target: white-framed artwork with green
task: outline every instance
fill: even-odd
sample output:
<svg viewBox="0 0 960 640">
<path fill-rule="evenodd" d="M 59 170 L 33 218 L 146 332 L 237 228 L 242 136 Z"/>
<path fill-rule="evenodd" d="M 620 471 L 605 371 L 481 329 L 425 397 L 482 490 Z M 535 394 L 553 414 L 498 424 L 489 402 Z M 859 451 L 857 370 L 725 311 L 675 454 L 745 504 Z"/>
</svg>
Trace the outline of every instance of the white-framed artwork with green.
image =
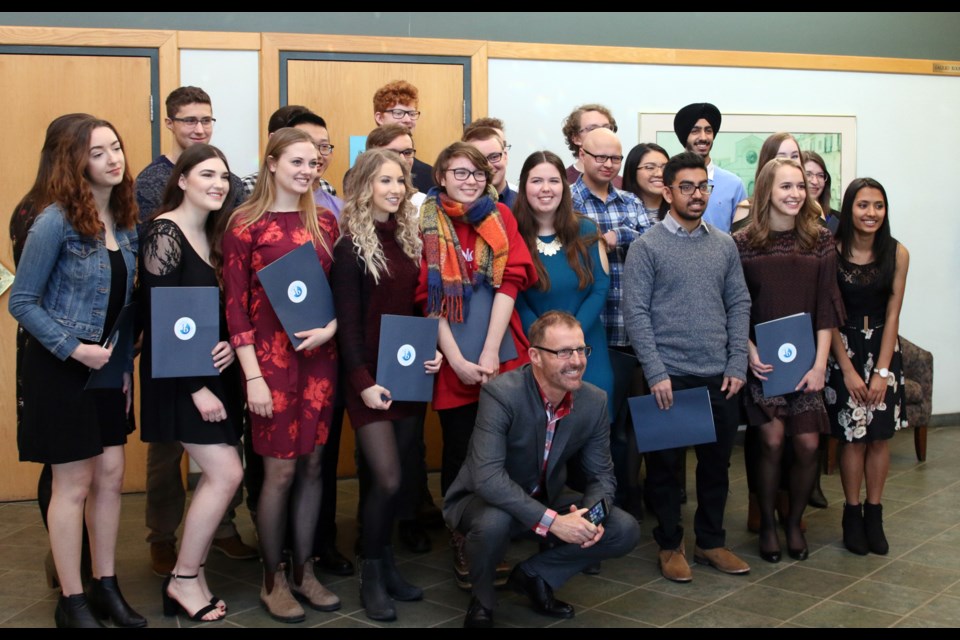
<svg viewBox="0 0 960 640">
<path fill-rule="evenodd" d="M 801 150 L 813 150 L 823 157 L 832 178 L 831 193 L 831 205 L 838 210 L 845 186 L 856 177 L 856 159 L 857 129 L 855 116 L 817 115 L 723 114 L 720 132 L 716 137 L 710 157 L 715 164 L 740 176 L 747 188 L 748 195 L 752 196 L 760 149 L 765 139 L 773 133 L 784 131 L 790 133 L 798 140 Z M 665 148 L 671 156 L 682 151 L 683 147 L 673 129 L 674 113 L 639 113 L 638 142 L 655 142 Z"/>
</svg>

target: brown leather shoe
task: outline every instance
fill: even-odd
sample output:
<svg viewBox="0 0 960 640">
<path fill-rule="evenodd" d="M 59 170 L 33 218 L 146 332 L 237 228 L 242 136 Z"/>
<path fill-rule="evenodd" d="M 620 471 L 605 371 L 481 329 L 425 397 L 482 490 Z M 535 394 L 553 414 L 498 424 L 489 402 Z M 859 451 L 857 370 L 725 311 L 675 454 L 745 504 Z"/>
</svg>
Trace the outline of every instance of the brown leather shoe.
<svg viewBox="0 0 960 640">
<path fill-rule="evenodd" d="M 692 581 L 692 572 L 690 567 L 686 560 L 684 548 L 682 544 L 676 549 L 661 549 L 659 552 L 659 563 L 662 576 L 667 579 L 676 582 L 684 583 Z"/>
<path fill-rule="evenodd" d="M 461 589 L 467 591 L 471 590 L 472 586 L 469 575 L 469 565 L 465 551 L 465 538 L 463 534 L 458 531 L 451 531 L 450 545 L 453 557 L 453 565 L 457 586 Z"/>
<path fill-rule="evenodd" d="M 315 573 L 313 560 L 309 560 L 302 567 L 302 581 L 298 585 L 294 575 L 290 578 L 289 585 L 290 589 L 295 598 L 305 603 L 315 610 L 325 612 L 335 611 L 341 609 L 341 602 L 338 596 L 331 592 L 318 581 Z"/>
<path fill-rule="evenodd" d="M 244 560 L 253 559 L 259 557 L 257 549 L 244 543 L 238 534 L 221 538 L 215 538 L 212 543 L 212 548 L 219 551 L 231 559 L 238 560 Z"/>
<path fill-rule="evenodd" d="M 736 575 L 747 574 L 750 570 L 749 565 L 733 553 L 728 549 L 721 547 L 706 550 L 695 546 L 694 561 L 699 564 L 709 565 L 724 573 Z"/>
<path fill-rule="evenodd" d="M 151 566 L 154 574 L 160 577 L 167 577 L 172 573 L 176 564 L 177 554 L 175 543 L 171 541 L 161 541 L 150 543 Z"/>
<path fill-rule="evenodd" d="M 302 622 L 305 618 L 304 610 L 291 593 L 289 584 L 286 579 L 285 568 L 281 563 L 276 572 L 269 577 L 265 569 L 264 581 L 261 588 L 260 601 L 271 617 L 280 622 L 289 623 L 295 623 Z M 272 576 L 272 589 L 268 590 L 267 584 Z"/>
</svg>

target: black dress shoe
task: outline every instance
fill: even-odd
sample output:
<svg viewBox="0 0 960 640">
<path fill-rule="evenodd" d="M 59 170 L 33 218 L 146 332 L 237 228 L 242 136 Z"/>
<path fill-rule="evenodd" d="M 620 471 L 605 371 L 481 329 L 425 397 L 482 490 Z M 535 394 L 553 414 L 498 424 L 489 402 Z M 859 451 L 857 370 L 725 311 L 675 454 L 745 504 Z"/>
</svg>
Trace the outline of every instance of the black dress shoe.
<svg viewBox="0 0 960 640">
<path fill-rule="evenodd" d="M 398 538 L 405 548 L 414 553 L 427 553 L 431 551 L 432 545 L 430 538 L 422 526 L 415 520 L 403 520 L 398 523 Z"/>
<path fill-rule="evenodd" d="M 512 572 L 508 581 L 509 586 L 515 591 L 525 595 L 531 600 L 534 610 L 544 615 L 552 617 L 565 619 L 574 617 L 574 609 L 572 605 L 556 599 L 553 594 L 552 588 L 539 576 L 528 576 L 519 563 Z"/>
<path fill-rule="evenodd" d="M 807 546 L 800 549 L 792 549 L 788 547 L 788 554 L 793 560 L 803 561 L 807 560 L 809 555 Z"/>
<path fill-rule="evenodd" d="M 601 572 L 601 562 L 597 562 L 590 565 L 583 569 L 581 573 L 585 575 L 599 575 Z"/>
<path fill-rule="evenodd" d="M 348 559 L 341 554 L 333 544 L 322 547 L 316 557 L 316 563 L 326 572 L 339 576 L 351 576 L 354 572 L 354 566 Z"/>
<path fill-rule="evenodd" d="M 491 628 L 494 626 L 493 621 L 493 611 L 484 607 L 476 597 L 472 597 L 464 621 L 464 628 Z"/>
</svg>

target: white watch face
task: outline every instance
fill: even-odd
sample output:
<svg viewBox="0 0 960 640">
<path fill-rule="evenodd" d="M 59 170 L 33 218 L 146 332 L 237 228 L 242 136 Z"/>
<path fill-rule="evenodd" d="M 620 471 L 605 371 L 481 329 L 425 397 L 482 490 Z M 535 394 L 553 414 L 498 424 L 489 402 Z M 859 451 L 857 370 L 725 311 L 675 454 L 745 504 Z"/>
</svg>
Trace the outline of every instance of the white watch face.
<svg viewBox="0 0 960 640">
<path fill-rule="evenodd" d="M 878 373 L 880 377 L 884 378 L 888 377 L 889 373 L 888 369 L 884 368 L 880 368 L 882 369 L 879 369 Z"/>
</svg>

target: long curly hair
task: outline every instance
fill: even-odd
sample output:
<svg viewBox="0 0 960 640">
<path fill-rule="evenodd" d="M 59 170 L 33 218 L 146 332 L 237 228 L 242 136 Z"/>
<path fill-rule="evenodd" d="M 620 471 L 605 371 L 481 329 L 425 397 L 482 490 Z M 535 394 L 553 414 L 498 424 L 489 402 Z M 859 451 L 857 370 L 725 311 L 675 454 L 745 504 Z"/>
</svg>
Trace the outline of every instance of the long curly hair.
<svg viewBox="0 0 960 640">
<path fill-rule="evenodd" d="M 116 135 L 121 149 L 124 153 L 124 166 L 122 181 L 112 188 L 109 203 L 115 225 L 119 228 L 134 228 L 138 219 L 138 210 L 135 200 L 134 184 L 126 158 L 125 150 L 122 138 L 111 123 L 87 114 L 71 114 L 71 126 L 50 156 L 50 180 L 46 199 L 48 203 L 56 202 L 62 207 L 67 220 L 81 235 L 93 238 L 105 228 L 99 217 L 93 194 L 87 176 L 87 167 L 89 162 L 91 134 L 94 130 L 103 127 L 108 128 Z"/>
<path fill-rule="evenodd" d="M 180 176 L 187 176 L 199 164 L 213 158 L 219 158 L 230 172 L 228 161 L 222 151 L 216 147 L 208 144 L 195 144 L 187 148 L 180 156 L 165 187 L 161 203 L 150 219 L 154 219 L 163 213 L 175 210 L 181 205 L 184 199 L 184 191 L 179 184 Z M 231 180 L 220 209 L 209 212 L 204 225 L 204 232 L 210 248 L 210 262 L 219 276 L 221 274 L 223 261 L 222 240 L 233 206 L 236 196 L 233 181 Z"/>
<path fill-rule="evenodd" d="M 278 130 L 269 137 L 255 187 L 249 199 L 240 206 L 230 215 L 227 228 L 239 227 L 246 228 L 260 220 L 273 205 L 277 195 L 274 172 L 270 170 L 269 163 L 279 161 L 284 151 L 291 145 L 302 142 L 310 144 L 312 148 L 316 149 L 312 138 L 303 130 L 286 127 Z M 300 198 L 297 206 L 303 225 L 310 233 L 315 246 L 322 246 L 332 257 L 332 248 L 328 246 L 321 232 L 312 191 L 308 189 Z"/>
<path fill-rule="evenodd" d="M 761 248 L 768 246 L 771 240 L 770 222 L 771 198 L 777 171 L 784 166 L 797 169 L 806 187 L 806 178 L 800 163 L 795 160 L 775 156 L 765 164 L 757 175 L 754 194 L 750 207 L 751 223 L 746 230 L 748 241 L 752 247 Z M 795 226 L 799 245 L 802 250 L 811 251 L 816 245 L 819 233 L 819 205 L 809 197 L 805 197 L 800 211 L 797 216 Z"/>
<path fill-rule="evenodd" d="M 352 188 L 341 212 L 340 226 L 343 233 L 338 241 L 344 241 L 345 236 L 349 233 L 355 253 L 375 282 L 379 283 L 382 274 L 389 274 L 389 266 L 374 225 L 373 185 L 383 165 L 391 162 L 397 164 L 403 173 L 405 188 L 403 201 L 394 216 L 397 221 L 396 239 L 405 255 L 418 265 L 421 258 L 422 244 L 416 210 L 409 199 L 416 191 L 412 185 L 408 166 L 395 151 L 384 149 L 371 149 L 361 154 L 351 172 Z"/>
<path fill-rule="evenodd" d="M 558 171 L 561 181 L 561 199 L 555 215 L 554 226 L 558 238 L 564 248 L 568 263 L 577 275 L 579 289 L 584 289 L 593 284 L 592 260 L 587 249 L 599 240 L 599 232 L 587 237 L 581 236 L 581 221 L 587 218 L 574 211 L 569 187 L 563 162 L 555 153 L 548 151 L 539 151 L 529 155 L 522 167 L 517 199 L 513 211 L 520 232 L 532 257 L 538 276 L 538 288 L 543 291 L 550 291 L 550 279 L 537 250 L 536 243 L 539 225 L 534 211 L 527 198 L 526 191 L 530 172 L 541 164 L 549 164 Z"/>
</svg>

